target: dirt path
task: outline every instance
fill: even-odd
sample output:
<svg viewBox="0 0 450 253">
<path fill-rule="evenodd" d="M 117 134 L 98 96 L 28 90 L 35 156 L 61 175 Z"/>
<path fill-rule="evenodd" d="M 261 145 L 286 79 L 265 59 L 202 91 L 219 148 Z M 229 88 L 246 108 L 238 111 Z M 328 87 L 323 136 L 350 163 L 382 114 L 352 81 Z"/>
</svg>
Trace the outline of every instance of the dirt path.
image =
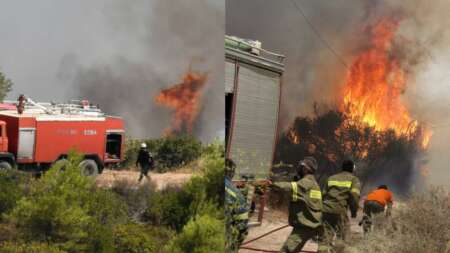
<svg viewBox="0 0 450 253">
<path fill-rule="evenodd" d="M 266 233 L 277 228 L 287 225 L 287 213 L 281 212 L 283 211 L 266 210 L 264 214 L 264 218 L 261 226 L 252 227 L 249 231 L 249 235 L 247 237 L 245 241 L 250 240 Z M 288 227 L 269 235 L 249 244 L 245 245 L 251 247 L 260 249 L 271 250 L 277 251 L 281 249 L 282 245 L 289 235 L 293 227 Z M 306 246 L 305 244 L 304 250 L 313 251 L 317 251 L 317 245 L 313 242 L 309 241 Z M 259 251 L 254 251 L 242 249 L 238 253 L 253 253 Z"/>
<path fill-rule="evenodd" d="M 250 228 L 249 233 L 245 241 L 250 240 L 266 233 L 272 230 L 283 226 L 287 224 L 288 217 L 286 212 L 270 210 L 265 210 L 263 222 L 260 226 Z M 267 250 L 272 250 L 276 251 L 280 250 L 284 242 L 287 238 L 292 230 L 292 227 L 288 227 L 260 239 L 244 246 L 249 246 L 255 248 Z M 356 219 L 351 219 L 350 224 L 352 233 L 362 234 L 362 228 L 358 224 L 358 223 L 362 216 L 362 211 L 360 210 Z M 303 250 L 307 252 L 317 252 L 318 244 L 312 241 L 308 241 Z M 256 251 L 241 249 L 238 253 L 252 253 L 259 252 L 261 251 Z"/>
<path fill-rule="evenodd" d="M 134 185 L 138 186 L 139 184 L 138 180 L 139 176 L 139 171 L 123 170 L 104 170 L 102 174 L 101 174 L 96 178 L 96 182 L 98 186 L 103 187 L 111 187 L 116 181 L 120 181 L 124 180 L 129 182 L 131 186 Z M 170 185 L 180 185 L 185 183 L 191 178 L 192 174 L 190 173 L 176 172 L 158 173 L 150 172 L 149 175 L 151 179 L 152 183 L 155 183 L 158 190 L 164 189 L 166 187 Z M 141 183 L 145 183 L 147 180 L 144 178 Z"/>
</svg>

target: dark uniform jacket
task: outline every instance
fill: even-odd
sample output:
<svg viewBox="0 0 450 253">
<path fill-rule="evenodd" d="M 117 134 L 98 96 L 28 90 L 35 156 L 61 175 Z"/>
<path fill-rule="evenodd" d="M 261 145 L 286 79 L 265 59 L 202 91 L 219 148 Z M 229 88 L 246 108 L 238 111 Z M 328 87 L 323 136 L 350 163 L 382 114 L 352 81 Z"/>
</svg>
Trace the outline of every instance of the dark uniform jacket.
<svg viewBox="0 0 450 253">
<path fill-rule="evenodd" d="M 321 226 L 322 222 L 322 194 L 319 186 L 313 175 L 308 175 L 295 182 L 277 182 L 273 185 L 284 189 L 290 193 L 289 220 L 289 224 L 292 226 L 304 226 L 314 228 Z"/>
<path fill-rule="evenodd" d="M 336 214 L 346 214 L 348 208 L 350 208 L 352 214 L 356 214 L 358 208 L 358 204 L 360 196 L 360 182 L 358 178 L 349 172 L 343 171 L 328 178 L 327 183 L 324 189 L 323 206 L 323 212 L 327 213 Z"/>
<path fill-rule="evenodd" d="M 140 149 L 139 153 L 138 154 L 137 162 L 142 168 L 143 169 L 148 169 L 152 167 L 153 167 L 153 159 L 150 155 L 148 151 L 149 150 L 144 149 Z"/>
<path fill-rule="evenodd" d="M 239 189 L 235 187 L 231 181 L 227 178 L 225 178 L 225 208 L 229 213 L 232 217 L 233 221 L 235 222 L 239 220 L 248 220 L 248 214 L 249 210 L 246 198 L 243 195 Z"/>
</svg>

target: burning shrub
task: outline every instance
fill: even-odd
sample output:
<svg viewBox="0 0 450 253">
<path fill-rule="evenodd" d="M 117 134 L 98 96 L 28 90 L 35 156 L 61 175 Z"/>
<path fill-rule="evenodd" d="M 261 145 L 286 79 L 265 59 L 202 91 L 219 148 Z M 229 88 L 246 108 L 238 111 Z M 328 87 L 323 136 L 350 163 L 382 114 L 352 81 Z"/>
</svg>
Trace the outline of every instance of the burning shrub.
<svg viewBox="0 0 450 253">
<path fill-rule="evenodd" d="M 276 161 L 294 165 L 305 155 L 315 156 L 319 161 L 319 180 L 322 181 L 329 175 L 337 171 L 341 161 L 346 157 L 357 161 L 357 171 L 363 182 L 387 181 L 397 193 L 407 192 L 415 178 L 423 168 L 425 163 L 425 152 L 429 143 L 432 133 L 424 124 L 413 118 L 403 97 L 408 87 L 415 77 L 412 71 L 419 59 L 411 61 L 405 56 L 409 50 L 413 50 L 414 45 L 404 42 L 408 41 L 399 31 L 402 15 L 388 15 L 372 19 L 367 23 L 363 23 L 361 39 L 365 42 L 357 51 L 347 69 L 344 82 L 340 84 L 332 84 L 341 89 L 336 92 L 334 109 L 324 113 L 317 113 L 312 117 L 298 117 L 280 139 L 277 150 Z M 282 166 L 281 171 L 287 171 L 286 166 Z"/>
<path fill-rule="evenodd" d="M 389 220 L 378 221 L 374 230 L 366 238 L 350 241 L 345 253 L 360 252 L 373 253 L 377 252 L 392 253 L 402 252 L 415 253 L 429 252 L 438 253 L 445 253 L 450 252 L 450 216 L 447 214 L 450 209 L 450 192 L 440 188 L 433 188 L 425 192 L 413 194 L 406 203 L 393 211 L 393 217 Z"/>
<path fill-rule="evenodd" d="M 313 117 L 297 117 L 292 125 L 280 138 L 276 151 L 276 161 L 282 165 L 274 167 L 274 173 L 279 176 L 292 174 L 294 165 L 305 156 L 314 156 L 318 161 L 319 165 L 318 176 L 322 185 L 328 176 L 339 171 L 341 161 L 347 158 L 354 159 L 357 165 L 356 173 L 363 183 L 382 181 L 394 187 L 397 192 L 407 192 L 420 166 L 424 164 L 425 150 L 421 144 L 423 137 L 422 132 L 419 127 L 415 131 L 408 134 L 400 135 L 396 134 L 394 130 L 377 130 L 363 122 L 355 120 L 338 111 L 331 110 L 321 114 L 317 114 Z"/>
</svg>

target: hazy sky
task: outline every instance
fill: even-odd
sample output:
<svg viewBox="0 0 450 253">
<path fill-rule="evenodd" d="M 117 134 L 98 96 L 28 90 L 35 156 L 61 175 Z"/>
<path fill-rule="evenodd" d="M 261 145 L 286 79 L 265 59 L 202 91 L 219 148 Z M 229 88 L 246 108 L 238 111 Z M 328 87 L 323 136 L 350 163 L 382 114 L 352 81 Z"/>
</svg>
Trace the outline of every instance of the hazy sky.
<svg viewBox="0 0 450 253">
<path fill-rule="evenodd" d="M 179 82 L 191 64 L 192 69 L 209 73 L 208 89 L 205 98 L 206 105 L 200 118 L 196 133 L 205 140 L 210 139 L 223 131 L 223 64 L 224 2 L 220 0 L 169 1 L 163 0 L 141 0 L 133 1 L 111 0 L 75 1 L 47 0 L 35 1 L 13 0 L 0 0 L 1 11 L 0 20 L 0 70 L 14 81 L 13 90 L 7 98 L 15 100 L 19 94 L 26 94 L 38 101 L 77 99 L 82 96 L 101 104 L 109 113 L 118 114 L 126 119 L 131 133 L 141 137 L 157 137 L 170 122 L 169 111 L 152 104 L 152 97 L 161 89 Z M 109 103 L 118 99 L 113 105 Z"/>
</svg>

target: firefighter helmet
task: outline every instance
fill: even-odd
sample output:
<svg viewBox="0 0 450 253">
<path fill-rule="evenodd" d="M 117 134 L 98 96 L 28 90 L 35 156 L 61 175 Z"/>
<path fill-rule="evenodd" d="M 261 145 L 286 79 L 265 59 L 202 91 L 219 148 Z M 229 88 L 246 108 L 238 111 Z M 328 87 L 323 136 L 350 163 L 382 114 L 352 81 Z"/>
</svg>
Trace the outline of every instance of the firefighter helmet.
<svg viewBox="0 0 450 253">
<path fill-rule="evenodd" d="M 311 173 L 315 173 L 318 167 L 318 166 L 317 162 L 315 158 L 311 156 L 308 156 L 299 162 L 299 168 L 305 168 Z"/>
</svg>

